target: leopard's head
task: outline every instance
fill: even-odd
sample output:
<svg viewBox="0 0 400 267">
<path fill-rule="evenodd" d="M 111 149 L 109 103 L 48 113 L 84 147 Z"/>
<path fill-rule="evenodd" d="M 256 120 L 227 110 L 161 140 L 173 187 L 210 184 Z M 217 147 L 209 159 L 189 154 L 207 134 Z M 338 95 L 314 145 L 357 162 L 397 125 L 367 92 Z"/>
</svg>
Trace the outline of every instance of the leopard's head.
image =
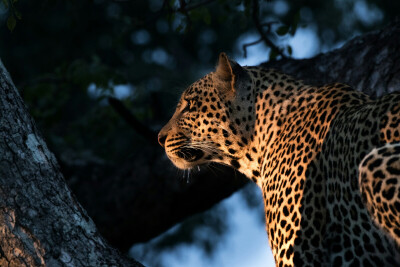
<svg viewBox="0 0 400 267">
<path fill-rule="evenodd" d="M 230 165 L 234 161 L 242 156 L 244 148 L 248 144 L 251 133 L 254 129 L 254 115 L 253 86 L 249 71 L 230 59 L 225 54 L 221 52 L 215 72 L 211 72 L 191 85 L 183 92 L 174 114 L 168 123 L 163 127 L 158 136 L 159 143 L 163 146 L 170 160 L 180 169 L 187 169 L 210 162 L 218 162 Z"/>
</svg>

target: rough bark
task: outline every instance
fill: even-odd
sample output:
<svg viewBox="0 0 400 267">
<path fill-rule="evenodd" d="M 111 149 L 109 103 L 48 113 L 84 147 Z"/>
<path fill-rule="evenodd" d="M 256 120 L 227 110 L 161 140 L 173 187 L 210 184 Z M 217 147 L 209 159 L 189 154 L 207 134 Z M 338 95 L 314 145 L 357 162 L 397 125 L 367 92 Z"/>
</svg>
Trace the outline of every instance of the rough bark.
<svg viewBox="0 0 400 267">
<path fill-rule="evenodd" d="M 106 168 L 99 165 L 87 167 L 85 172 L 82 168 L 71 170 L 70 166 L 65 166 L 72 187 L 85 208 L 94 219 L 101 231 L 111 243 L 122 249 L 127 249 L 131 244 L 145 241 L 159 234 L 184 218 L 197 212 L 205 210 L 237 190 L 245 183 L 243 176 L 226 168 L 221 168 L 215 175 L 212 170 L 205 169 L 200 172 L 195 172 L 188 185 L 182 178 L 183 174 L 175 169 L 166 158 L 161 147 L 149 145 L 148 149 L 139 155 L 134 156 L 118 166 L 110 166 Z M 313 58 L 301 60 L 287 59 L 263 64 L 264 67 L 272 67 L 314 84 L 321 83 L 339 82 L 346 83 L 373 96 L 400 89 L 400 19 L 381 30 L 355 38 L 341 48 L 325 54 L 321 54 Z M 89 173 L 91 178 L 87 179 Z"/>
<path fill-rule="evenodd" d="M 58 166 L 56 159 L 48 149 L 41 135 L 38 131 L 24 104 L 1 61 L 0 62 L 0 266 L 143 266 L 134 260 L 124 257 L 115 249 L 109 246 L 99 233 L 92 220 L 78 202 L 67 186 Z"/>
</svg>

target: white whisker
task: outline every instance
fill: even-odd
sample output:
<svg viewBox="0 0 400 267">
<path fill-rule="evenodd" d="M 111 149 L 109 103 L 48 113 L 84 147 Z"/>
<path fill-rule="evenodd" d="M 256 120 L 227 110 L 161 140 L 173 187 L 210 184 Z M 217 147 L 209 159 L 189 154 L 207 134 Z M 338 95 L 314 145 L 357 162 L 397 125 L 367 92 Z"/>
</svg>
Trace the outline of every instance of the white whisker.
<svg viewBox="0 0 400 267">
<path fill-rule="evenodd" d="M 191 169 L 187 169 L 188 173 L 187 171 L 186 183 L 189 183 L 190 181 L 190 173 Z"/>
<path fill-rule="evenodd" d="M 209 145 L 210 144 L 215 144 L 212 142 L 207 142 L 209 143 L 197 141 L 192 141 L 194 142 L 188 142 L 184 145 L 181 147 L 185 148 L 189 148 L 200 149 L 206 152 L 211 153 L 218 153 L 219 151 L 218 149 L 213 146 Z"/>
<path fill-rule="evenodd" d="M 214 170 L 212 168 L 212 164 L 208 164 L 207 167 L 211 173 L 212 172 L 216 177 L 217 175 L 215 171 L 214 173 Z"/>
</svg>

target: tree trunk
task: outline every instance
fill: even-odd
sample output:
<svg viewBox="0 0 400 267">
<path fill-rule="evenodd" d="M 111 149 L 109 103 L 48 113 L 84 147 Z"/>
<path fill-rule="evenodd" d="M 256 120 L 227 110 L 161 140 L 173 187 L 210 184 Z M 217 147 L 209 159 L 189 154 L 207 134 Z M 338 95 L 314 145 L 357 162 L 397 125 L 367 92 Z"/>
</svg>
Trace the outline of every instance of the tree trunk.
<svg viewBox="0 0 400 267">
<path fill-rule="evenodd" d="M 77 201 L 67 186 L 54 156 L 48 149 L 41 135 L 38 131 L 8 73 L 0 60 L 0 266 L 143 266 L 138 263 L 121 255 L 117 250 L 109 246 L 99 233 L 90 217 Z"/>
<path fill-rule="evenodd" d="M 242 175 L 227 168 L 218 167 L 219 171 L 205 169 L 200 172 L 194 172 L 188 185 L 182 177 L 183 174 L 177 171 L 166 157 L 162 147 L 149 144 L 147 150 L 115 168 L 118 172 L 113 171 L 103 166 L 92 166 L 87 173 L 80 169 L 73 169 L 66 165 L 70 177 L 76 177 L 70 183 L 83 205 L 94 219 L 102 232 L 112 243 L 122 249 L 128 249 L 131 244 L 148 240 L 158 235 L 183 219 L 195 213 L 208 209 L 243 186 L 247 181 Z M 339 49 L 308 59 L 301 60 L 289 59 L 271 62 L 261 65 L 267 68 L 275 68 L 314 84 L 319 83 L 341 82 L 346 83 L 372 96 L 378 96 L 400 88 L 400 19 L 381 30 L 355 38 Z M 91 178 L 87 178 L 90 172 Z M 97 170 L 94 175 L 93 169 Z"/>
</svg>

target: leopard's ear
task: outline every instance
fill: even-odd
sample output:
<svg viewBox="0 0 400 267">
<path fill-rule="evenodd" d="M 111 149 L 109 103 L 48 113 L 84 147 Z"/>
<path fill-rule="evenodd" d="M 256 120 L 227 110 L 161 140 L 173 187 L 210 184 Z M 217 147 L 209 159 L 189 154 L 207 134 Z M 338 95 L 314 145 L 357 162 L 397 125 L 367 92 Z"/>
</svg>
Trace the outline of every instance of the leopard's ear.
<svg viewBox="0 0 400 267">
<path fill-rule="evenodd" d="M 232 83 L 234 80 L 234 74 L 232 69 L 231 62 L 225 53 L 221 52 L 223 53 L 220 53 L 218 63 L 216 69 L 216 75 L 219 80 L 226 82 Z"/>
<path fill-rule="evenodd" d="M 236 94 L 240 93 L 241 88 L 241 84 L 243 84 L 244 80 L 249 79 L 249 77 L 247 73 L 238 63 L 234 61 L 229 59 L 225 53 L 220 53 L 219 58 L 214 77 L 214 81 L 217 85 L 218 89 L 223 90 L 224 93 L 232 93 Z"/>
</svg>

